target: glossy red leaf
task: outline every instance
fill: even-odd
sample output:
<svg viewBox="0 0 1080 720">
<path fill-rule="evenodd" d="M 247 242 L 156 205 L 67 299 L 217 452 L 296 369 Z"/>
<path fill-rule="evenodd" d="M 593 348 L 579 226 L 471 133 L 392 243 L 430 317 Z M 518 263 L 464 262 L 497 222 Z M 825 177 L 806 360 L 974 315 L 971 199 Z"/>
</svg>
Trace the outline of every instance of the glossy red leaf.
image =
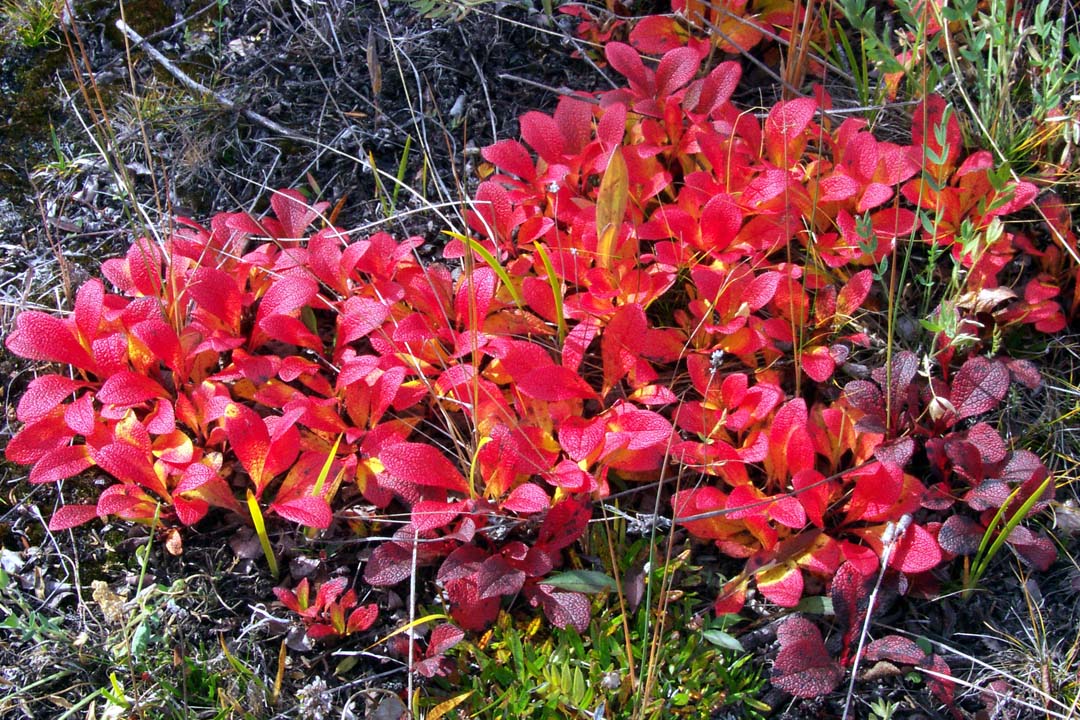
<svg viewBox="0 0 1080 720">
<path fill-rule="evenodd" d="M 420 486 L 437 487 L 466 494 L 470 491 L 466 480 L 451 462 L 436 448 L 422 443 L 402 442 L 384 447 L 379 454 L 379 458 L 385 467 L 386 471 L 400 480 Z"/>
</svg>

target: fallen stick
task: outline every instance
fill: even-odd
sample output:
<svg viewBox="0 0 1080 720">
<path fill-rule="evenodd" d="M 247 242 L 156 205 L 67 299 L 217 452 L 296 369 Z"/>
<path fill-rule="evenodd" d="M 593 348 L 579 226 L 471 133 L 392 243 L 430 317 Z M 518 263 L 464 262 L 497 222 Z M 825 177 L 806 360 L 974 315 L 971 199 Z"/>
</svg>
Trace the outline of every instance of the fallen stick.
<svg viewBox="0 0 1080 720">
<path fill-rule="evenodd" d="M 116 21 L 115 26 L 122 33 L 137 47 L 141 47 L 149 56 L 163 67 L 180 83 L 195 93 L 212 98 L 219 104 L 227 109 L 241 114 L 256 123 L 273 132 L 292 138 L 300 139 L 299 135 L 270 119 L 252 110 L 241 107 L 223 94 L 216 92 L 196 81 L 173 63 L 121 19 Z"/>
</svg>

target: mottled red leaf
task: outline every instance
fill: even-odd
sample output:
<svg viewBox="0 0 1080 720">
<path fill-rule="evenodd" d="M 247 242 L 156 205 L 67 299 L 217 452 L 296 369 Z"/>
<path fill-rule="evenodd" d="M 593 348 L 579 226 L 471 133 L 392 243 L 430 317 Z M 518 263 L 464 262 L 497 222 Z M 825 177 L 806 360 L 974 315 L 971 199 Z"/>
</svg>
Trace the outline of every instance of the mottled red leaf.
<svg viewBox="0 0 1080 720">
<path fill-rule="evenodd" d="M 973 519 L 960 515 L 951 515 L 940 527 L 937 538 L 940 546 L 943 550 L 954 555 L 972 555 L 977 552 L 985 533 L 985 528 Z"/>
<path fill-rule="evenodd" d="M 567 498 L 554 505 L 548 513 L 538 533 L 537 546 L 542 546 L 549 552 L 558 550 L 568 546 L 581 537 L 584 532 L 592 513 L 590 504 L 584 499 Z"/>
<path fill-rule="evenodd" d="M 15 319 L 15 328 L 7 337 L 5 344 L 10 352 L 24 358 L 69 364 L 82 369 L 95 370 L 96 364 L 75 336 L 71 325 L 63 320 L 43 312 L 30 310 L 19 313 Z"/>
<path fill-rule="evenodd" d="M 953 379 L 949 399 L 956 411 L 956 421 L 986 412 L 994 408 L 1004 399 L 1009 387 L 1009 373 L 1003 363 L 978 355 L 967 360 Z"/>
<path fill-rule="evenodd" d="M 412 552 L 409 548 L 395 542 L 385 542 L 377 547 L 373 552 L 364 569 L 364 580 L 374 586 L 387 586 L 396 584 L 412 576 Z"/>
<path fill-rule="evenodd" d="M 926 653 L 911 639 L 896 635 L 890 635 L 868 643 L 864 651 L 864 659 L 872 662 L 882 660 L 886 660 L 905 665 L 917 665 L 926 658 Z"/>
<path fill-rule="evenodd" d="M 774 664 L 772 683 L 789 694 L 803 698 L 817 697 L 831 692 L 841 680 L 843 673 L 840 667 L 830 656 L 824 644 L 820 631 L 814 623 L 800 616 L 794 616 L 782 623 L 777 630 L 777 640 L 781 646 Z"/>
<path fill-rule="evenodd" d="M 470 491 L 466 480 L 451 462 L 435 447 L 421 443 L 401 442 L 383 448 L 379 454 L 379 458 L 388 473 L 405 482 L 421 486 L 437 487 L 466 494 Z"/>
</svg>

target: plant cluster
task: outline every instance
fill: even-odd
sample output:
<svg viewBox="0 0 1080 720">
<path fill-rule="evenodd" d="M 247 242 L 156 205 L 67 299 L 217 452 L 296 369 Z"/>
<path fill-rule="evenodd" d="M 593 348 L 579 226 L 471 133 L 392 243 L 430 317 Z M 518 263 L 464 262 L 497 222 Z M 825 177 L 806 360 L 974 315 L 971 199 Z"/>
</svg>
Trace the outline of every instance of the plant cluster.
<svg viewBox="0 0 1080 720">
<path fill-rule="evenodd" d="M 275 192 L 270 217 L 221 213 L 205 228 L 187 220 L 161 241 L 143 238 L 102 268 L 115 293 L 95 278 L 80 289 L 68 318 L 30 310 L 19 315 L 6 347 L 22 357 L 67 366 L 30 383 L 16 410 L 24 427 L 7 446 L 8 459 L 31 466 L 30 482 L 51 483 L 97 468 L 115 480 L 90 502 L 66 504 L 52 516 L 51 529 L 69 528 L 98 517 L 191 526 L 214 508 L 244 516 L 260 530 L 268 514 L 307 528 L 328 528 L 335 508 L 358 497 L 382 510 L 404 509 L 409 521 L 375 550 L 363 571 L 369 585 L 394 586 L 429 565 L 456 623 L 477 631 L 494 623 L 505 598 L 523 597 L 560 628 L 587 629 L 591 607 L 587 594 L 546 581 L 587 529 L 595 503 L 618 489 L 661 480 L 676 522 L 747 564 L 718 594 L 717 613 L 738 612 L 751 587 L 779 607 L 796 607 L 810 584 L 830 587 L 839 617 L 846 602 L 844 664 L 856 660 L 851 646 L 876 578 L 884 574 L 909 591 L 933 591 L 935 570 L 957 555 L 983 557 L 1006 542 L 1035 567 L 1046 568 L 1055 556 L 1050 540 L 1018 523 L 1052 499 L 1053 483 L 1036 455 L 1009 447 L 997 429 L 977 417 L 1001 405 L 1014 384 L 1037 388 L 1040 375 L 1032 363 L 998 355 L 1012 337 L 1054 332 L 1067 323 L 1057 297 L 1070 272 L 1059 251 L 1006 229 L 1001 219 L 1033 203 L 1036 187 L 1000 176 L 987 152 L 964 156 L 957 119 L 939 97 L 916 107 L 910 145 L 881 142 L 857 118 L 834 122 L 828 93 L 779 102 L 760 118 L 730 102 L 742 72 L 733 61 L 702 72 L 703 53 L 691 46 L 668 47 L 654 68 L 630 45 L 610 42 L 603 52 L 628 86 L 607 92 L 564 96 L 552 115 L 529 111 L 520 120 L 522 141 L 503 140 L 482 151 L 494 174 L 480 185 L 467 216 L 468 233 L 453 233 L 443 256 L 459 266 L 420 263 L 414 252 L 421 238 L 353 237 L 293 190 Z M 793 620 L 784 625 L 777 683 L 796 695 L 830 690 L 842 675 L 810 623 Z M 373 606 L 358 609 L 339 581 L 330 581 L 310 603 L 306 586 L 277 595 L 309 623 L 309 634 L 345 634 L 371 626 Z M 921 261 L 928 334 L 907 349 L 894 346 L 901 298 Z M 881 640 L 866 657 L 941 670 L 941 661 L 898 640 Z M 1021 276 L 1012 261 L 1022 256 L 1036 271 Z M 840 387 L 837 370 L 864 376 Z M 429 657 L 436 664 L 448 639 L 440 637 Z"/>
</svg>

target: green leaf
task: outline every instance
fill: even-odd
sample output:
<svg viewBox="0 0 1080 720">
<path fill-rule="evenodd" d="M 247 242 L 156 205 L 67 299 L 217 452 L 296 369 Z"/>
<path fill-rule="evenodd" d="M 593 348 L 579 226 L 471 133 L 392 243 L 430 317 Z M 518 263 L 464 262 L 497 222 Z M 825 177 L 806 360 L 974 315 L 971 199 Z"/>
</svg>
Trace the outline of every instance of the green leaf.
<svg viewBox="0 0 1080 720">
<path fill-rule="evenodd" d="M 742 652 L 744 649 L 739 640 L 728 633 L 715 629 L 711 629 L 703 631 L 703 638 L 713 645 L 726 649 Z"/>
<path fill-rule="evenodd" d="M 617 586 L 614 580 L 603 572 L 584 570 L 572 570 L 559 573 L 543 579 L 542 583 L 560 589 L 572 592 L 591 593 L 598 593 L 606 591 L 615 591 Z"/>
<path fill-rule="evenodd" d="M 822 615 L 834 615 L 832 599 L 826 596 L 809 596 L 803 598 L 794 610 L 800 612 Z"/>
</svg>

